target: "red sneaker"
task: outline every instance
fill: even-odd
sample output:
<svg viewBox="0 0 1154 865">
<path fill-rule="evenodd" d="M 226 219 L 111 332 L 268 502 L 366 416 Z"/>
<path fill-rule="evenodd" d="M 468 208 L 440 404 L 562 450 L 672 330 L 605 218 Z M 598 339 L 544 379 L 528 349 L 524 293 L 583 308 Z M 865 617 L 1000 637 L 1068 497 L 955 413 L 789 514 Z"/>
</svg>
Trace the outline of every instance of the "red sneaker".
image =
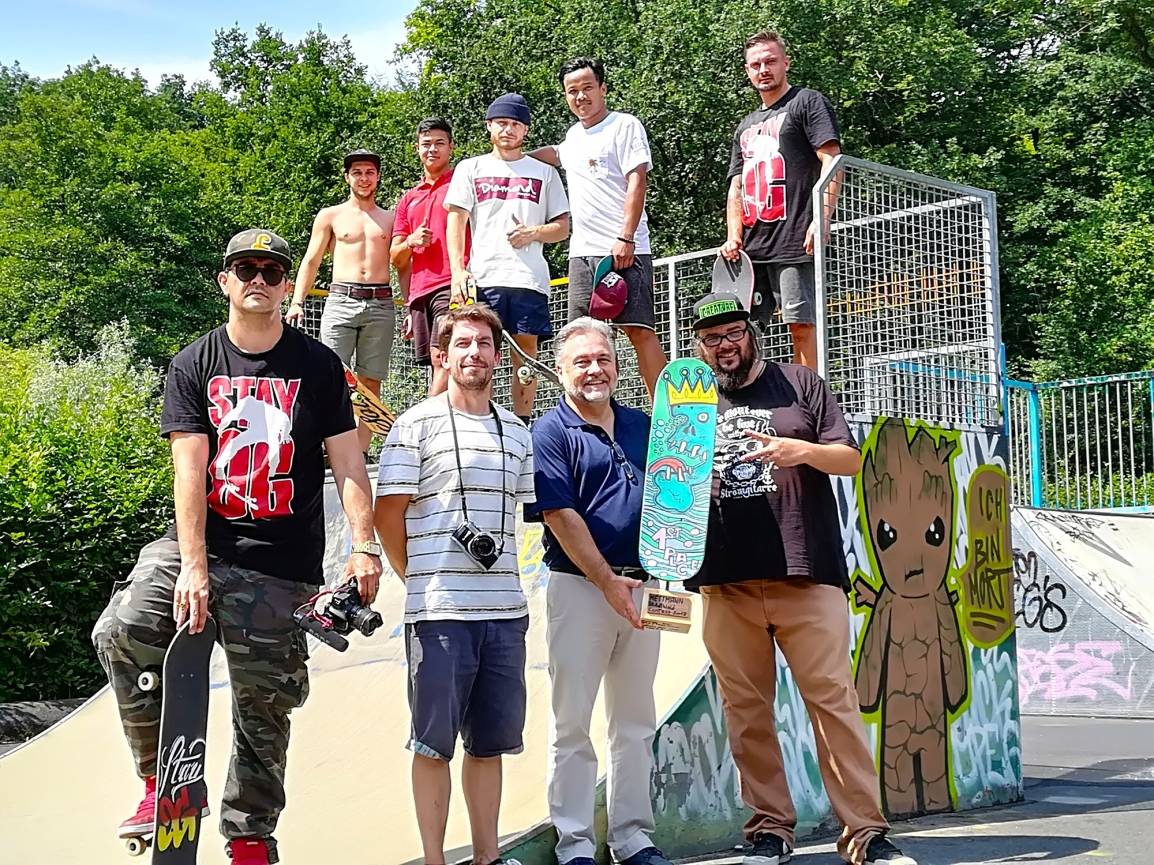
<svg viewBox="0 0 1154 865">
<path fill-rule="evenodd" d="M 145 793 L 134 814 L 121 823 L 118 830 L 118 837 L 125 838 L 151 834 L 154 828 L 156 804 L 156 779 L 154 775 L 144 778 L 145 788 Z"/>
<path fill-rule="evenodd" d="M 145 787 L 145 793 L 134 814 L 120 824 L 118 831 L 118 837 L 125 838 L 143 836 L 151 836 L 154 830 L 156 807 L 156 776 L 149 776 L 144 779 Z M 201 809 L 202 819 L 207 818 L 211 812 L 206 802 Z"/>
<path fill-rule="evenodd" d="M 226 845 L 226 849 L 230 857 L 231 865 L 274 865 L 279 862 L 276 844 L 271 838 L 259 837 L 245 837 L 230 840 Z"/>
</svg>

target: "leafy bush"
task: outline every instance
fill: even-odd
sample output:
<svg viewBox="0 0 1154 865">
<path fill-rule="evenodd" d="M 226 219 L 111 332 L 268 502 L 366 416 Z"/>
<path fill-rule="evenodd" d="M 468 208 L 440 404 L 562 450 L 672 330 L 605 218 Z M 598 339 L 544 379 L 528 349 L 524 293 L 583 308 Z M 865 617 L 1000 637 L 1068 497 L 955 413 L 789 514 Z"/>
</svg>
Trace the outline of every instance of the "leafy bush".
<svg viewBox="0 0 1154 865">
<path fill-rule="evenodd" d="M 138 548 L 165 528 L 171 503 L 171 474 L 166 443 L 158 436 L 159 374 L 136 362 L 125 324 L 107 327 L 99 334 L 97 352 L 67 363 L 54 359 L 46 348 L 16 349 L 0 346 L 0 504 L 0 701 L 86 696 L 105 680 L 88 639 L 96 618 L 107 601 L 111 585 L 132 567 Z"/>
</svg>

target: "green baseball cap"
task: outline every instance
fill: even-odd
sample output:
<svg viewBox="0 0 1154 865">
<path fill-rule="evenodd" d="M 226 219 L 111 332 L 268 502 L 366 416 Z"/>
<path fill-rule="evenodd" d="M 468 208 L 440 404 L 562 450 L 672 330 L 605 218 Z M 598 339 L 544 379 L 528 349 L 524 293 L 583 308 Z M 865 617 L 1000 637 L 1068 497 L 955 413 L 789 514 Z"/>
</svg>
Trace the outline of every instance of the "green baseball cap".
<svg viewBox="0 0 1154 865">
<path fill-rule="evenodd" d="M 232 237 L 227 246 L 224 257 L 224 265 L 226 269 L 231 262 L 240 257 L 267 258 L 281 263 L 287 271 L 292 268 L 292 255 L 288 243 L 278 235 L 268 229 L 253 228 L 238 233 Z"/>
<path fill-rule="evenodd" d="M 698 330 L 741 320 L 748 320 L 750 316 L 748 312 L 734 294 L 727 292 L 716 292 L 707 295 L 695 303 L 693 309 L 693 330 Z"/>
</svg>

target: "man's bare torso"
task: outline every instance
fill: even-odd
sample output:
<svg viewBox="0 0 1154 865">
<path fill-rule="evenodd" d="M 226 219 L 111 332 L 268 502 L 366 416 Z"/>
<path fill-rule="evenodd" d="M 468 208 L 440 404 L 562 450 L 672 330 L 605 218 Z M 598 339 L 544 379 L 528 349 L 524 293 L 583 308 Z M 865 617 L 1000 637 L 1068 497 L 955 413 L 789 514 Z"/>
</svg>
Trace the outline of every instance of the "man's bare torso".
<svg viewBox="0 0 1154 865">
<path fill-rule="evenodd" d="M 332 278 L 334 282 L 387 284 L 390 278 L 390 248 L 395 212 L 375 206 L 368 212 L 348 202 L 326 209 L 331 235 L 329 248 L 332 254 Z"/>
</svg>

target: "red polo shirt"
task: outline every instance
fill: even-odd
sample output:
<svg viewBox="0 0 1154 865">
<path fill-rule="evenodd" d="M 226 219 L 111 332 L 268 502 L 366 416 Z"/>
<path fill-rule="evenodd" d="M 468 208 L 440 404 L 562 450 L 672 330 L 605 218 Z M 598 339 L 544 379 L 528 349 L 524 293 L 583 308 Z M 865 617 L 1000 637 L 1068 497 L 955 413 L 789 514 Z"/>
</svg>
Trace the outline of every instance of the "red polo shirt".
<svg viewBox="0 0 1154 865">
<path fill-rule="evenodd" d="M 440 288 L 451 284 L 451 267 L 446 243 L 447 213 L 443 204 L 453 171 L 451 167 L 432 183 L 425 180 L 402 195 L 395 208 L 394 237 L 406 237 L 421 225 L 426 225 L 432 233 L 433 240 L 422 249 L 412 251 L 409 302 Z M 466 262 L 467 264 L 471 245 L 470 232 L 466 229 Z"/>
</svg>

